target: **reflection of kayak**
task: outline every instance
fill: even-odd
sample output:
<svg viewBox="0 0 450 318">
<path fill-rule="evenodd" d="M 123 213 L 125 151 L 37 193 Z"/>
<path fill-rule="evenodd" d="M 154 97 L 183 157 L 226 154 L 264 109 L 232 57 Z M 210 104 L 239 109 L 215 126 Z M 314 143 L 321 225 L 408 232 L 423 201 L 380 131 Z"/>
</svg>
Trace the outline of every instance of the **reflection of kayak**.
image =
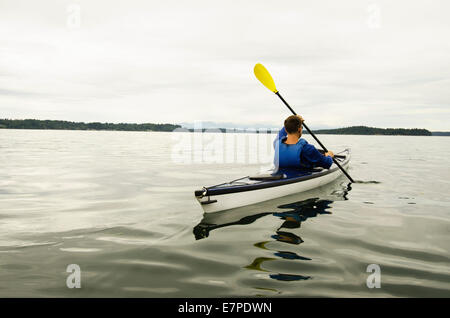
<svg viewBox="0 0 450 318">
<path fill-rule="evenodd" d="M 254 176 L 249 176 L 225 183 L 209 187 L 205 187 L 201 190 L 195 191 L 195 195 L 202 207 L 205 213 L 208 213 L 231 209 L 281 197 L 288 195 L 305 191 L 322 186 L 338 178 L 343 173 L 334 163 L 329 170 L 320 168 L 312 169 L 280 169 L 278 172 L 270 171 L 266 174 Z M 348 148 L 336 158 L 344 169 L 348 169 L 348 165 L 350 160 L 350 150 Z"/>
</svg>

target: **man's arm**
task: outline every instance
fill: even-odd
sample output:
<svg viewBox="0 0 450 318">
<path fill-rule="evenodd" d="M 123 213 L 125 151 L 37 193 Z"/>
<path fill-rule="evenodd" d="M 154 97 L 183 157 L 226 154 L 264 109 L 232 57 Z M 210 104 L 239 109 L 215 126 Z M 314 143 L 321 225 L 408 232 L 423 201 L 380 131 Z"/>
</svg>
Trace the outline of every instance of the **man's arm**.
<svg viewBox="0 0 450 318">
<path fill-rule="evenodd" d="M 322 155 L 314 146 L 310 144 L 306 144 L 303 148 L 301 154 L 301 161 L 305 166 L 316 167 L 322 167 L 326 169 L 330 168 L 333 162 L 333 160 L 331 156 L 332 152 L 326 153 L 330 155 Z"/>
</svg>

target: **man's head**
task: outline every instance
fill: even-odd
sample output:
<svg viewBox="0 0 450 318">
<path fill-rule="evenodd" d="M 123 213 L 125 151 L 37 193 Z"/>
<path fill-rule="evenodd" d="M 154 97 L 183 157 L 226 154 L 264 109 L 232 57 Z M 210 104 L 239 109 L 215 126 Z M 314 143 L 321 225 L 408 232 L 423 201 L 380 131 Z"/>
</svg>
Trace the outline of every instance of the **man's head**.
<svg viewBox="0 0 450 318">
<path fill-rule="evenodd" d="M 302 125 L 303 121 L 300 116 L 292 115 L 291 114 L 284 122 L 284 126 L 287 133 L 288 134 L 293 134 L 301 136 L 302 132 Z"/>
</svg>

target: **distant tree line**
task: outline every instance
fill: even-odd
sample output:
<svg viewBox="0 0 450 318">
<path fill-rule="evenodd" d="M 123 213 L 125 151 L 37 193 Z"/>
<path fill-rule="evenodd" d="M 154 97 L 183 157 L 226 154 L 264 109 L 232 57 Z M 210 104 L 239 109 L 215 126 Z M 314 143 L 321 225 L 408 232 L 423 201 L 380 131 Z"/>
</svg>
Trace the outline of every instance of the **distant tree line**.
<svg viewBox="0 0 450 318">
<path fill-rule="evenodd" d="M 46 129 L 69 130 L 100 130 L 123 131 L 172 131 L 181 127 L 180 125 L 168 124 L 162 124 L 146 123 L 142 124 L 130 123 L 107 123 L 93 122 L 89 123 L 54 120 L 44 120 L 28 119 L 22 120 L 4 119 L 0 119 L 0 128 L 13 129 Z M 425 136 L 437 135 L 440 136 L 449 136 L 450 132 L 431 132 L 425 129 L 384 128 L 378 128 L 363 126 L 354 126 L 344 128 L 332 129 L 312 130 L 316 134 L 356 135 L 402 135 Z M 274 131 L 268 130 L 260 131 L 252 129 L 251 130 L 237 129 L 233 130 L 222 128 L 214 129 L 202 129 L 203 132 L 219 131 L 221 132 L 250 133 L 254 132 L 259 133 L 273 133 Z M 193 133 L 194 129 L 187 129 Z M 308 133 L 305 129 L 304 134 Z"/>
<path fill-rule="evenodd" d="M 437 132 L 432 132 L 432 135 L 435 136 L 450 136 L 450 132 L 435 131 Z"/>
<path fill-rule="evenodd" d="M 0 128 L 13 129 L 46 129 L 69 130 L 100 130 L 123 131 L 171 131 L 182 126 L 179 125 L 146 123 L 142 124 L 128 123 L 117 123 L 119 124 L 110 123 L 90 122 L 92 123 L 77 122 L 54 120 L 42 120 L 28 119 L 22 120 L 0 119 Z"/>
<path fill-rule="evenodd" d="M 415 129 L 393 128 L 376 128 L 364 126 L 354 126 L 350 127 L 334 129 L 325 129 L 312 131 L 316 134 L 325 134 L 348 135 L 402 135 L 425 136 L 431 136 L 432 134 L 431 132 L 425 129 L 421 129 L 413 128 Z M 307 133 L 306 131 L 303 132 Z"/>
</svg>

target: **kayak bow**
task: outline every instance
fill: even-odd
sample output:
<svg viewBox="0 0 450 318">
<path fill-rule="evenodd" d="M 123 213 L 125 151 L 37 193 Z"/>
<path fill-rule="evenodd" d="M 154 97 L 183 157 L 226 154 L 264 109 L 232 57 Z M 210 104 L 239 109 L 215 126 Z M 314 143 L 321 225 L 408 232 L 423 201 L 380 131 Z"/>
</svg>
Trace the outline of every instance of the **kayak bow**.
<svg viewBox="0 0 450 318">
<path fill-rule="evenodd" d="M 254 176 L 248 176 L 228 182 L 213 186 L 208 187 L 195 191 L 195 195 L 198 201 L 201 205 L 205 213 L 210 213 L 225 210 L 257 203 L 313 189 L 324 185 L 338 178 L 343 173 L 335 163 L 328 169 L 319 168 L 309 169 L 281 169 L 278 171 L 269 171 L 266 174 Z M 350 149 L 345 149 L 340 156 L 335 156 L 335 158 L 344 169 L 348 169 L 350 158 Z"/>
</svg>

